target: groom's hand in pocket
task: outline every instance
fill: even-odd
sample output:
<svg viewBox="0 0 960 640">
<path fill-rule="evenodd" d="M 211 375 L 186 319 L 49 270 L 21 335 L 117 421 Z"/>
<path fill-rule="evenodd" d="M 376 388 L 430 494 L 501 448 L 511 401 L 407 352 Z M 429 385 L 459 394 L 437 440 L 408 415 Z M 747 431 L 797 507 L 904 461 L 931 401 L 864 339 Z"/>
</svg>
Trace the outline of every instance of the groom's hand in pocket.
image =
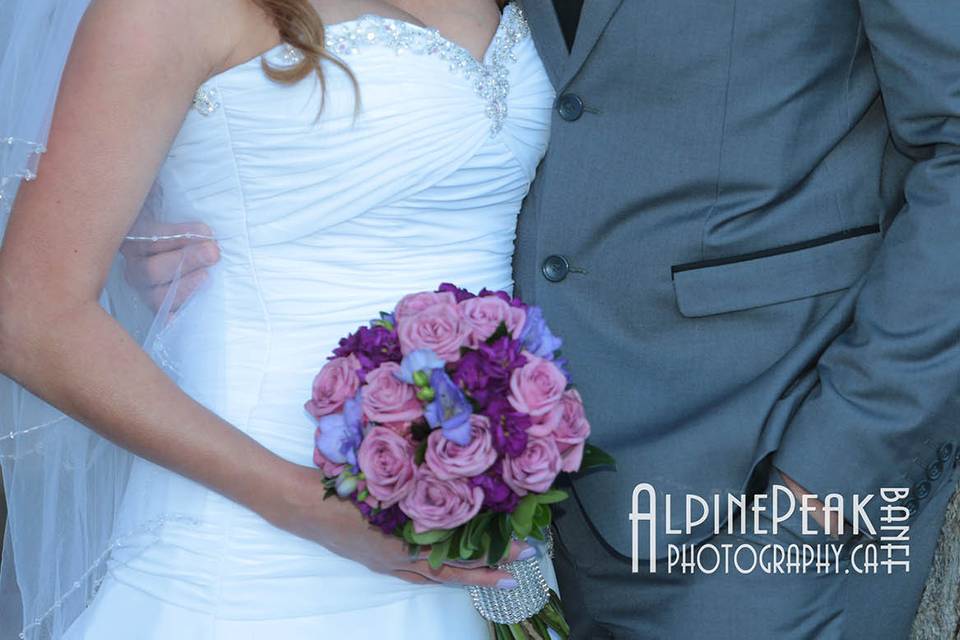
<svg viewBox="0 0 960 640">
<path fill-rule="evenodd" d="M 138 227 L 121 246 L 121 252 L 124 257 L 124 274 L 127 281 L 137 292 L 142 301 L 155 312 L 161 307 L 173 290 L 173 296 L 170 301 L 170 311 L 175 312 L 195 293 L 207 278 L 207 269 L 220 261 L 220 251 L 210 228 L 201 223 L 181 223 L 171 224 L 151 222 Z"/>
<path fill-rule="evenodd" d="M 813 494 L 800 485 L 781 469 L 777 469 L 786 486 L 794 495 L 800 505 L 806 504 L 812 509 L 810 513 L 823 532 L 831 536 L 839 536 L 840 519 L 834 514 L 825 510 L 825 506 L 823 502 L 815 498 Z M 844 529 L 846 529 L 850 524 L 845 524 Z"/>
</svg>

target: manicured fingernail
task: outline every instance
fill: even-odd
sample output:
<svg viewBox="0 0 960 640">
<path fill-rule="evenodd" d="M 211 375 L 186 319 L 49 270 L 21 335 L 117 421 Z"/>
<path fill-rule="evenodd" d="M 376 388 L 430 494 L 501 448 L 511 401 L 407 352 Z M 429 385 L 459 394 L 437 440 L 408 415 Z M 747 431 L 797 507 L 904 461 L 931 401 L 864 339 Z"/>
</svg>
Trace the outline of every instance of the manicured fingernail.
<svg viewBox="0 0 960 640">
<path fill-rule="evenodd" d="M 496 585 L 498 589 L 506 590 L 510 590 L 514 589 L 518 587 L 518 583 L 516 579 L 512 578 L 503 578 L 498 581 Z"/>
<path fill-rule="evenodd" d="M 219 249 L 214 243 L 207 243 L 202 250 L 202 260 L 207 264 L 211 265 L 216 263 L 219 259 Z"/>
<path fill-rule="evenodd" d="M 531 546 L 525 549 L 518 554 L 517 559 L 518 561 L 522 561 L 530 559 L 539 555 L 539 551 L 534 547 Z"/>
</svg>

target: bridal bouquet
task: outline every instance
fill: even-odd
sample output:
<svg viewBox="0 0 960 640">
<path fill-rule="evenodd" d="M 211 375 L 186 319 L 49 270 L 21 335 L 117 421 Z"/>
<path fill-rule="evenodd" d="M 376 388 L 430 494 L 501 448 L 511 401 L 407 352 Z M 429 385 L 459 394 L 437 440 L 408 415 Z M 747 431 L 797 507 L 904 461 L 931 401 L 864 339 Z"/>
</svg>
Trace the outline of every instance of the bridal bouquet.
<svg viewBox="0 0 960 640">
<path fill-rule="evenodd" d="M 503 564 L 512 539 L 548 540 L 552 504 L 567 497 L 553 486 L 558 474 L 614 462 L 609 456 L 586 442 L 591 431 L 580 395 L 571 386 L 564 360 L 558 356 L 561 340 L 550 331 L 539 308 L 527 305 L 502 291 L 474 294 L 446 283 L 436 291 L 406 295 L 394 309 L 345 338 L 316 377 L 306 409 L 317 420 L 314 459 L 326 478 L 328 494 L 351 500 L 370 523 L 408 543 L 413 554 L 429 549 L 429 562 L 436 568 L 446 561 L 483 560 L 513 573 L 520 586 L 508 591 L 470 586 L 474 605 L 494 626 L 497 639 L 549 638 L 548 628 L 565 638 L 569 631 L 556 594 L 547 586 L 537 558 Z"/>
</svg>

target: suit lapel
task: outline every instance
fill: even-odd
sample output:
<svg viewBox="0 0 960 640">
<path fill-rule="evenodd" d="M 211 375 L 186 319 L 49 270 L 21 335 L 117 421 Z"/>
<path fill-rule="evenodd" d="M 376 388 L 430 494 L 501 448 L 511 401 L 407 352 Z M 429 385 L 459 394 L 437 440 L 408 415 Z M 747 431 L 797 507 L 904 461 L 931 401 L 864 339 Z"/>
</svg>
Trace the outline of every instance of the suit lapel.
<svg viewBox="0 0 960 640">
<path fill-rule="evenodd" d="M 529 23 L 533 39 L 549 76 L 555 88 L 559 89 L 569 57 L 567 47 L 552 0 L 517 0 L 523 10 Z"/>
<path fill-rule="evenodd" d="M 585 0 L 573 48 L 565 64 L 560 85 L 554 83 L 560 91 L 574 77 L 581 68 L 615 13 L 624 0 Z M 527 4 L 538 4 L 538 0 L 528 0 Z M 552 12 L 553 6 L 552 2 L 542 4 L 548 5 Z"/>
</svg>

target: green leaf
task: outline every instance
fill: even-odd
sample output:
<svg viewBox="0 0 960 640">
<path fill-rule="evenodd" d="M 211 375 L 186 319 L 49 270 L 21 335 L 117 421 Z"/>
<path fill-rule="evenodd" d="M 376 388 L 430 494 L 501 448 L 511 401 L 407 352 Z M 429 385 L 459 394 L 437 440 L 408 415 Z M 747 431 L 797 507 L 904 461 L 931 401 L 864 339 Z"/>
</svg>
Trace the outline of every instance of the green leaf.
<svg viewBox="0 0 960 640">
<path fill-rule="evenodd" d="M 417 533 L 413 528 L 412 522 L 408 521 L 405 526 L 403 532 L 403 537 L 408 543 L 421 545 L 424 546 L 431 545 L 448 538 L 452 535 L 452 530 L 432 530 L 421 533 Z"/>
<path fill-rule="evenodd" d="M 492 521 L 496 514 L 488 511 L 480 514 L 471 521 L 471 526 L 469 532 L 469 545 L 479 548 L 481 545 L 481 540 L 482 536 L 489 528 Z"/>
<path fill-rule="evenodd" d="M 535 496 L 537 503 L 545 505 L 561 502 L 570 496 L 564 491 L 557 489 L 552 489 L 542 494 L 531 494 Z"/>
<path fill-rule="evenodd" d="M 549 505 L 545 504 L 538 504 L 533 519 L 533 531 L 542 535 L 542 532 L 549 527 L 552 521 L 552 511 Z"/>
<path fill-rule="evenodd" d="M 414 460 L 417 466 L 423 464 L 428 445 L 428 440 L 424 440 L 420 442 L 415 451 Z"/>
<path fill-rule="evenodd" d="M 448 555 L 447 560 L 460 560 L 460 547 L 464 532 L 464 527 L 459 527 L 453 531 L 453 533 L 449 539 L 448 546 Z"/>
<path fill-rule="evenodd" d="M 510 537 L 509 532 L 504 532 L 505 526 L 500 526 L 500 523 L 506 522 L 506 518 L 498 518 L 498 526 L 490 527 L 489 531 L 490 537 L 490 544 L 487 553 L 487 565 L 494 566 L 499 563 L 506 554 L 510 541 Z"/>
<path fill-rule="evenodd" d="M 520 500 L 517 506 L 509 517 L 511 521 L 513 532 L 521 539 L 527 538 L 530 534 L 533 527 L 534 514 L 539 505 L 538 496 L 534 494 L 529 494 Z"/>
<path fill-rule="evenodd" d="M 435 570 L 440 568 L 446 559 L 450 544 L 450 539 L 447 538 L 432 545 L 431 551 L 428 560 L 431 567 Z"/>
<path fill-rule="evenodd" d="M 337 492 L 335 488 L 327 488 L 324 493 L 323 500 L 325 500 L 329 499 L 329 498 L 337 495 Z"/>
<path fill-rule="evenodd" d="M 512 635 L 509 630 L 508 625 L 499 624 L 498 622 L 493 624 L 495 630 L 496 640 L 512 640 Z"/>
<path fill-rule="evenodd" d="M 579 472 L 601 466 L 610 466 L 616 469 L 616 461 L 612 456 L 593 444 L 586 444 Z"/>
<path fill-rule="evenodd" d="M 529 640 L 526 633 L 520 624 L 510 624 L 509 627 L 513 640 Z"/>
<path fill-rule="evenodd" d="M 469 560 L 474 558 L 479 550 L 479 544 L 480 536 L 475 534 L 478 522 L 475 518 L 462 527 L 462 534 L 459 541 L 459 558 L 462 560 Z"/>
<path fill-rule="evenodd" d="M 509 336 L 510 334 L 509 330 L 505 322 L 501 322 L 494 333 L 486 340 L 487 345 L 491 345 L 502 338 Z"/>
<path fill-rule="evenodd" d="M 421 419 L 415 422 L 411 426 L 411 437 L 417 442 L 427 439 L 431 431 L 429 425 L 426 421 Z"/>
</svg>

